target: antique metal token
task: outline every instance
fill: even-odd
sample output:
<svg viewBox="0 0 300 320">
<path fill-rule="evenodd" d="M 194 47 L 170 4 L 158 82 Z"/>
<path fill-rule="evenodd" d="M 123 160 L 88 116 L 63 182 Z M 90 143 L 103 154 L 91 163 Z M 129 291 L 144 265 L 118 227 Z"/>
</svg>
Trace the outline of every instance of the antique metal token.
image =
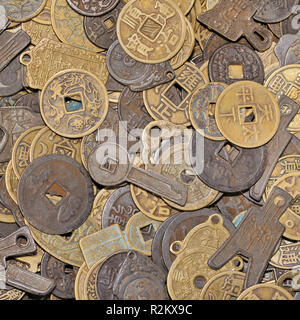
<svg viewBox="0 0 300 320">
<path fill-rule="evenodd" d="M 65 137 L 72 138 L 78 138 L 90 134 L 98 128 L 104 120 L 108 111 L 108 99 L 107 92 L 103 83 L 91 73 L 78 69 L 72 69 L 60 72 L 52 77 L 46 84 L 41 95 L 41 105 L 40 105 L 42 117 L 49 128 L 56 133 Z"/>
<path fill-rule="evenodd" d="M 51 293 L 59 298 L 64 299 L 75 299 L 74 291 L 74 287 L 75 279 L 79 268 L 67 264 L 53 257 L 46 252 L 43 256 L 41 263 L 41 275 L 47 278 L 55 280 L 55 288 Z"/>
<path fill-rule="evenodd" d="M 46 3 L 46 0 L 32 0 L 24 2 L 25 1 L 11 0 L 1 0 L 0 5 L 2 5 L 5 7 L 7 16 L 11 21 L 18 22 L 22 22 L 27 21 L 38 15 L 43 9 Z"/>
<path fill-rule="evenodd" d="M 247 149 L 236 146 L 226 141 L 214 141 L 205 138 L 203 148 L 197 144 L 197 137 L 198 133 L 194 133 L 190 146 L 190 155 L 191 159 L 195 159 L 193 163 L 193 168 L 201 180 L 207 185 L 216 190 L 223 192 L 231 193 L 243 191 L 249 189 L 252 185 L 256 183 L 263 174 L 266 162 L 266 158 L 265 147 Z M 203 159 L 202 161 L 201 155 L 203 155 Z"/>
<path fill-rule="evenodd" d="M 66 0 L 52 0 L 51 15 L 51 20 L 52 26 L 58 38 L 64 43 L 69 44 L 75 47 L 95 52 L 101 51 L 101 49 L 90 42 L 85 33 L 83 23 L 84 17 L 75 11 L 71 8 Z"/>
<path fill-rule="evenodd" d="M 195 2 L 195 0 L 172 0 L 172 2 L 176 3 L 181 10 L 184 15 L 187 15 L 192 8 Z"/>
<path fill-rule="evenodd" d="M 12 161 L 10 161 L 7 167 L 5 174 L 5 182 L 7 191 L 12 200 L 17 204 L 18 204 L 17 189 L 18 189 L 19 179 L 16 175 L 13 169 Z"/>
<path fill-rule="evenodd" d="M 244 80 L 253 81 L 258 83 L 263 84 L 264 80 L 264 68 L 261 60 L 254 50 L 250 49 L 248 46 L 241 44 L 233 43 L 229 43 L 224 45 L 215 51 L 210 59 L 209 64 L 209 77 L 212 82 L 221 82 L 225 83 L 229 85 L 235 82 Z"/>
<path fill-rule="evenodd" d="M 239 300 L 294 300 L 294 298 L 288 291 L 277 285 L 268 283 L 263 283 L 265 284 L 258 284 L 251 287 L 250 287 L 241 293 L 241 295 L 236 299 Z"/>
<path fill-rule="evenodd" d="M 171 122 L 176 125 L 182 125 L 189 126 L 190 122 L 188 112 L 188 107 L 193 93 L 196 88 L 202 86 L 208 82 L 208 81 L 195 65 L 187 62 L 184 65 L 175 71 L 176 76 L 174 80 L 168 84 L 161 85 L 153 89 L 144 91 L 143 94 L 144 102 L 148 112 L 156 120 L 166 120 Z"/>
<path fill-rule="evenodd" d="M 19 182 L 18 193 L 18 199 L 21 210 L 24 216 L 28 222 L 40 231 L 51 234 L 65 234 L 74 230 L 81 226 L 88 217 L 92 208 L 94 198 L 94 194 L 91 180 L 84 168 L 74 160 L 68 157 L 56 155 L 49 155 L 37 159 L 28 166 L 24 171 Z"/>
<path fill-rule="evenodd" d="M 12 166 L 15 174 L 19 179 L 21 175 L 24 170 L 30 163 L 30 150 L 32 142 L 35 137 L 39 131 L 44 127 L 40 126 L 37 126 L 39 127 L 33 127 L 25 131 L 16 141 L 14 145 L 14 147 L 12 151 Z"/>
<path fill-rule="evenodd" d="M 268 23 L 274 23 L 282 21 L 288 18 L 292 13 L 293 6 L 295 6 L 298 2 L 298 0 L 293 0 L 281 1 L 277 2 L 277 1 L 274 2 L 266 0 L 260 1 L 262 0 L 254 0 L 253 2 L 258 9 L 254 16 L 254 19 L 261 22 Z"/>
<path fill-rule="evenodd" d="M 117 20 L 121 10 L 125 5 L 124 1 L 120 0 L 121 1 L 114 1 L 118 3 L 114 9 L 101 16 L 89 17 L 84 17 L 84 28 L 86 35 L 91 42 L 95 45 L 101 48 L 108 49 L 113 42 L 117 40 L 117 35 L 116 26 Z"/>
<path fill-rule="evenodd" d="M 270 92 L 276 97 L 277 101 L 284 95 L 288 96 L 290 98 L 299 104 L 300 101 L 299 96 L 300 87 L 298 83 L 298 79 L 300 74 L 300 69 L 298 64 L 285 66 L 276 70 L 267 78 L 265 82 L 265 86 L 268 90 Z M 291 123 L 289 127 L 289 131 L 300 131 L 300 112 Z"/>
<path fill-rule="evenodd" d="M 272 94 L 264 87 L 256 82 L 248 81 L 241 81 L 233 84 L 226 88 L 221 94 L 216 105 L 216 122 L 219 129 L 225 138 L 235 145 L 245 148 L 255 148 L 264 145 L 272 139 L 278 129 L 280 121 L 280 112 L 277 101 Z"/>
<path fill-rule="evenodd" d="M 122 231 L 124 230 L 129 220 L 133 215 L 139 211 L 133 200 L 131 194 L 130 187 L 129 185 L 121 187 L 113 192 L 107 200 L 103 209 L 102 214 L 102 221 L 101 225 L 103 229 L 104 228 L 110 226 L 114 224 L 119 224 Z"/>
<path fill-rule="evenodd" d="M 162 240 L 161 249 L 162 253 L 163 261 L 167 269 L 171 269 L 170 268 L 176 257 L 176 255 L 172 252 L 170 250 L 172 243 L 177 243 L 177 241 L 183 241 L 189 232 L 191 230 L 198 225 L 207 221 L 209 217 L 214 214 L 218 213 L 217 209 L 210 209 L 206 208 L 197 211 L 191 212 L 184 212 L 177 215 L 171 220 L 167 219 L 168 223 L 165 227 L 166 227 Z M 224 223 L 225 227 L 231 235 L 235 229 L 234 225 L 227 218 L 223 218 Z"/>
<path fill-rule="evenodd" d="M 67 0 L 67 3 L 77 12 L 82 15 L 87 16 L 99 16 L 104 14 L 112 10 L 119 2 L 119 0 L 106 0 L 94 1 L 90 0 L 86 1 L 82 0 Z"/>
<path fill-rule="evenodd" d="M 87 274 L 89 270 L 87 267 L 87 266 L 84 262 L 81 267 L 79 269 L 76 275 L 74 286 L 74 291 L 75 299 L 78 300 L 84 300 L 83 291 L 84 287 L 83 287 Z"/>
<path fill-rule="evenodd" d="M 36 159 L 43 156 L 50 155 L 56 155 L 54 154 L 60 155 L 67 156 L 74 159 L 79 163 L 81 163 L 81 155 L 80 151 L 81 145 L 81 139 L 71 139 L 58 135 L 51 130 L 47 127 L 43 127 L 36 135 L 32 141 L 29 151 L 30 158 L 30 162 L 32 162 Z"/>
<path fill-rule="evenodd" d="M 229 271 L 217 274 L 208 281 L 203 288 L 201 294 L 200 300 L 234 300 L 242 293 L 245 279 L 245 275 L 243 272 L 233 271 Z"/>
<path fill-rule="evenodd" d="M 227 86 L 222 83 L 210 83 L 195 91 L 191 100 L 189 107 L 189 114 L 190 120 L 194 128 L 195 129 L 206 138 L 218 141 L 226 140 L 225 139 L 219 130 L 216 123 L 215 116 L 215 108 L 217 100 L 219 96 Z"/>
<path fill-rule="evenodd" d="M 117 25 L 117 29 L 118 39 L 122 47 L 128 55 L 138 61 L 145 63 L 158 63 L 166 61 L 176 55 L 183 45 L 186 33 L 186 25 L 183 14 L 177 5 L 172 0 L 165 0 L 163 3 L 159 2 L 132 0 L 122 9 L 118 18 Z"/>
</svg>

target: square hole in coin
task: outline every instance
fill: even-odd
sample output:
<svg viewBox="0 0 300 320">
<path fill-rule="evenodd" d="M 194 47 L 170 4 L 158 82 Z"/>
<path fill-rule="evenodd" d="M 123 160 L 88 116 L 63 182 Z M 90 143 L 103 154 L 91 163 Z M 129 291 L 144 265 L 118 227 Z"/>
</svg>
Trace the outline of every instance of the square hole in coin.
<svg viewBox="0 0 300 320">
<path fill-rule="evenodd" d="M 167 89 L 163 94 L 164 97 L 166 98 L 175 105 L 178 106 L 179 106 L 188 95 L 190 93 L 179 83 L 180 82 L 174 81 L 172 85 L 169 87 Z"/>
<path fill-rule="evenodd" d="M 152 225 L 154 224 L 150 224 L 145 226 L 144 226 L 140 228 L 140 230 L 143 240 L 145 243 L 153 239 L 154 236 L 156 231 L 155 230 L 154 226 Z"/>
<path fill-rule="evenodd" d="M 248 124 L 253 123 L 251 124 L 257 123 L 257 118 L 256 107 L 254 106 L 248 105 L 250 106 L 239 106 L 239 116 L 240 124 Z"/>
<path fill-rule="evenodd" d="M 224 160 L 231 163 L 236 159 L 240 152 L 239 150 L 235 148 L 232 144 L 228 143 L 225 143 L 223 147 L 222 147 L 218 153 L 219 156 Z"/>
<path fill-rule="evenodd" d="M 244 79 L 243 65 L 229 65 L 228 68 L 228 75 L 229 79 Z"/>
<path fill-rule="evenodd" d="M 84 109 L 81 97 L 80 95 L 71 95 L 73 96 L 68 96 L 64 97 L 64 104 L 66 112 L 66 113 L 70 113 L 79 112 L 83 111 Z"/>
<path fill-rule="evenodd" d="M 47 190 L 45 194 L 46 197 L 54 206 L 58 206 L 65 197 L 66 197 L 67 193 L 59 183 L 54 182 Z"/>
<path fill-rule="evenodd" d="M 115 159 L 109 156 L 105 156 L 103 159 L 101 165 L 100 163 L 100 167 L 101 169 L 110 173 L 114 173 L 118 165 L 118 160 Z"/>
<path fill-rule="evenodd" d="M 143 35 L 152 41 L 154 41 L 159 35 L 163 27 L 163 26 L 152 18 L 148 16 L 140 27 L 138 31 Z"/>
<path fill-rule="evenodd" d="M 110 17 L 108 19 L 104 20 L 104 21 L 103 23 L 107 30 L 109 30 L 115 26 L 115 20 Z"/>
</svg>

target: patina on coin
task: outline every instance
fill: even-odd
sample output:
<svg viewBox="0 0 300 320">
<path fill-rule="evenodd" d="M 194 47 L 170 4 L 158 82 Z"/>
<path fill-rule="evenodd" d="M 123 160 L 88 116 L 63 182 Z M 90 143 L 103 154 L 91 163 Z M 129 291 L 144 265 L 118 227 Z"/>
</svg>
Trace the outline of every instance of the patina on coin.
<svg viewBox="0 0 300 320">
<path fill-rule="evenodd" d="M 159 63 L 170 59 L 175 56 L 182 46 L 186 35 L 186 25 L 183 14 L 177 5 L 173 1 L 167 0 L 162 2 L 158 1 L 150 1 L 132 0 L 121 10 L 117 23 L 117 29 L 118 39 L 123 49 L 133 58 L 138 61 L 146 63 Z"/>
<path fill-rule="evenodd" d="M 26 168 L 23 173 L 20 180 L 18 190 L 18 197 L 20 208 L 26 220 L 34 227 L 43 232 L 51 234 L 66 234 L 76 229 L 82 225 L 88 217 L 92 208 L 94 197 L 93 185 L 91 180 L 85 169 L 74 160 L 68 157 L 56 155 L 49 155 L 37 159 Z"/>
<path fill-rule="evenodd" d="M 65 137 L 72 138 L 78 138 L 90 134 L 98 128 L 104 120 L 108 111 L 108 97 L 106 89 L 103 83 L 91 73 L 78 69 L 71 69 L 62 71 L 53 76 L 46 84 L 41 95 L 40 105 L 42 117 L 49 128 L 56 133 Z"/>
</svg>

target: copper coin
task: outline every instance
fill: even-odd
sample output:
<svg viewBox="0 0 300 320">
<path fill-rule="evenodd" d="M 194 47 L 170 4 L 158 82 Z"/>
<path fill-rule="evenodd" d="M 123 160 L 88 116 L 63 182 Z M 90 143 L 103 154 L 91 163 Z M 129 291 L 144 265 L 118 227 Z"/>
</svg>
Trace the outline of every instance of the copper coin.
<svg viewBox="0 0 300 320">
<path fill-rule="evenodd" d="M 94 198 L 94 194 L 93 185 L 90 177 L 83 167 L 76 161 L 69 157 L 58 155 L 49 155 L 37 159 L 30 164 L 24 171 L 20 179 L 18 190 L 18 199 L 21 210 L 26 220 L 35 228 L 45 233 L 52 234 L 66 234 L 80 227 L 86 220 L 91 212 Z"/>
</svg>

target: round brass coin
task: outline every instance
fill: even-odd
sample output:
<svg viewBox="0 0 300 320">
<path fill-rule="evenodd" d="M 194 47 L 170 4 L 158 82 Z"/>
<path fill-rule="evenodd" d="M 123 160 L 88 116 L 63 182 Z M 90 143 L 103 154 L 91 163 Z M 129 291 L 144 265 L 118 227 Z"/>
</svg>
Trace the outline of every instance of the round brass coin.
<svg viewBox="0 0 300 320">
<path fill-rule="evenodd" d="M 39 127 L 34 127 L 27 130 L 18 138 L 14 145 L 12 152 L 12 164 L 15 175 L 19 178 L 24 170 L 30 163 L 30 150 L 32 142 L 35 137 L 39 131 L 44 127 L 40 126 L 37 126 Z"/>
<path fill-rule="evenodd" d="M 79 138 L 87 135 L 98 129 L 104 120 L 108 111 L 108 97 L 106 89 L 103 83 L 91 73 L 81 70 L 73 69 L 60 71 L 50 79 L 43 88 L 40 101 L 41 114 L 45 122 L 50 129 L 56 133 L 65 137 L 72 138 Z"/>
<path fill-rule="evenodd" d="M 183 45 L 186 33 L 186 25 L 183 14 L 178 6 L 172 0 L 166 0 L 162 2 L 158 1 L 144 0 L 130 0 L 124 7 L 120 13 L 117 22 L 117 33 L 120 44 L 127 54 L 136 60 L 145 63 L 158 63 L 166 61 L 176 55 Z"/>
<path fill-rule="evenodd" d="M 294 300 L 294 298 L 288 291 L 277 285 L 269 283 L 262 283 L 264 284 L 260 284 L 252 286 L 248 288 L 244 291 L 241 294 L 237 299 L 238 300 Z"/>
<path fill-rule="evenodd" d="M 269 76 L 265 82 L 265 86 L 276 98 L 278 102 L 282 96 L 286 95 L 298 103 L 300 103 L 300 94 L 299 96 L 300 88 L 299 82 L 300 72 L 300 68 L 299 64 L 291 64 L 277 69 Z M 289 130 L 294 131 L 300 131 L 300 110 L 289 126 Z"/>
<path fill-rule="evenodd" d="M 257 83 L 250 81 L 239 81 L 227 87 L 220 95 L 217 102 L 215 115 L 217 125 L 220 131 L 227 140 L 236 145 L 245 148 L 255 148 L 264 145 L 272 139 L 276 133 L 279 126 L 280 118 L 280 112 L 277 101 L 271 93 L 263 86 Z"/>
</svg>

